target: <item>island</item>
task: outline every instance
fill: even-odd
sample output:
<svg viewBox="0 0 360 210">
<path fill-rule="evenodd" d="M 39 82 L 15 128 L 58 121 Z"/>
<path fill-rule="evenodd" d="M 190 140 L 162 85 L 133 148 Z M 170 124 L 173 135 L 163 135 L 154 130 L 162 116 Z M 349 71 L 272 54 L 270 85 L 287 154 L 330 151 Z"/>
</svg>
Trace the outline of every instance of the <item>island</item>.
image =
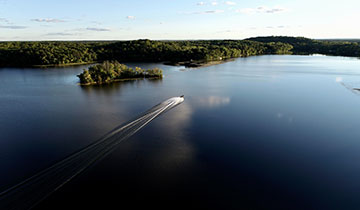
<svg viewBox="0 0 360 210">
<path fill-rule="evenodd" d="M 84 70 L 81 74 L 77 75 L 80 79 L 80 85 L 98 85 L 127 80 L 144 78 L 159 79 L 163 78 L 163 72 L 160 68 L 148 69 L 147 70 L 137 67 L 134 69 L 129 67 L 116 61 L 104 61 L 103 63 L 90 66 L 87 70 Z"/>
</svg>

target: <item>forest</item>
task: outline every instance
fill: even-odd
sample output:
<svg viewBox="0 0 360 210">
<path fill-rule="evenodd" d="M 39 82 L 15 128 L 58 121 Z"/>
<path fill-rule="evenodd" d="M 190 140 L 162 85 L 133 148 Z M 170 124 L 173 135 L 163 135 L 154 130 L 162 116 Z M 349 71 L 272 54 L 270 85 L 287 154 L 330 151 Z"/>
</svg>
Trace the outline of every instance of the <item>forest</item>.
<svg viewBox="0 0 360 210">
<path fill-rule="evenodd" d="M 300 37 L 271 36 L 269 37 L 257 37 L 244 40 L 207 40 L 185 41 L 160 41 L 146 40 L 122 41 L 44 41 L 22 42 L 0 42 L 0 66 L 12 66 L 16 67 L 35 66 L 59 66 L 102 62 L 108 60 L 112 60 L 122 62 L 164 62 L 172 64 L 181 63 L 185 63 L 189 61 L 197 61 L 204 62 L 224 60 L 224 59 L 269 54 L 318 54 L 344 56 L 360 57 L 360 42 L 352 40 L 317 40 Z"/>
<path fill-rule="evenodd" d="M 93 49 L 95 45 L 98 45 L 98 43 L 76 42 L 0 42 L 0 66 L 25 66 L 48 65 L 55 65 L 76 64 L 89 63 L 93 62 L 97 60 L 97 55 Z"/>
<path fill-rule="evenodd" d="M 279 42 L 289 44 L 294 47 L 292 50 L 293 54 L 307 54 L 305 55 L 314 54 L 318 54 L 339 56 L 360 57 L 360 44 L 359 40 L 318 40 L 310 39 L 302 37 L 296 37 L 275 36 L 263 37 L 250 38 L 246 40 L 256 41 L 264 43 L 268 43 Z"/>
<path fill-rule="evenodd" d="M 157 68 L 151 69 L 147 69 L 147 70 L 137 67 L 134 69 L 127 66 L 116 61 L 106 61 L 102 63 L 90 66 L 88 70 L 85 70 L 80 74 L 78 76 L 80 80 L 80 84 L 87 85 L 98 84 L 105 84 L 115 82 L 124 79 L 152 78 L 156 79 L 160 79 L 163 77 L 163 73 L 161 69 Z"/>
<path fill-rule="evenodd" d="M 63 42 L 59 41 L 55 42 L 0 42 L 0 66 L 41 66 L 56 65 L 79 64 L 100 62 L 108 60 L 116 60 L 120 62 L 128 62 L 132 61 L 145 62 L 177 62 L 195 60 L 204 62 L 247 56 L 267 54 L 278 54 L 289 53 L 292 48 L 292 45 L 281 43 L 263 43 L 254 41 L 238 40 L 185 41 L 163 41 L 137 40 L 135 41 L 126 41 L 108 42 L 104 41 L 92 42 Z"/>
</svg>

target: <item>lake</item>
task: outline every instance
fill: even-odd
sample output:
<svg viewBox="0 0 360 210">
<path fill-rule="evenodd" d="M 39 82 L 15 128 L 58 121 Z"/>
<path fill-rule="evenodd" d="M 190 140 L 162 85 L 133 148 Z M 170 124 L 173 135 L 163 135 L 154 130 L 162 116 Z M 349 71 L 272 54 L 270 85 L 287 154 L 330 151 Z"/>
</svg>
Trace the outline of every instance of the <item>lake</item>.
<svg viewBox="0 0 360 210">
<path fill-rule="evenodd" d="M 0 191 L 4 190 L 95 141 L 115 127 L 137 116 L 154 105 L 171 97 L 185 95 L 185 102 L 156 119 L 133 136 L 120 144 L 114 152 L 50 196 L 34 209 L 109 208 L 129 208 L 186 209 L 192 208 L 205 209 L 360 209 L 360 130 L 357 125 L 360 120 L 360 92 L 353 88 L 360 88 L 360 60 L 355 58 L 320 56 L 268 55 L 236 59 L 222 64 L 196 69 L 188 69 L 154 63 L 126 63 L 144 68 L 161 67 L 165 76 L 162 80 L 138 80 L 102 86 L 79 86 L 77 76 L 86 66 L 38 69 L 34 68 L 1 68 L 0 74 Z"/>
</svg>

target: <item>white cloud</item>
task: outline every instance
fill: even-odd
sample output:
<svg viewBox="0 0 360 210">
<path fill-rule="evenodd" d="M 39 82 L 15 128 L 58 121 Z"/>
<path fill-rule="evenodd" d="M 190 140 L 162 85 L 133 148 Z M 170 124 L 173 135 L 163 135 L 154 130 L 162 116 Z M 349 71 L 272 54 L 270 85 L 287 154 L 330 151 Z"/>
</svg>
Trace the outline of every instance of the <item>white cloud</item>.
<svg viewBox="0 0 360 210">
<path fill-rule="evenodd" d="M 228 33 L 232 33 L 236 31 L 230 30 L 221 30 L 223 31 L 218 31 L 215 33 L 221 33 L 219 34 Z"/>
<path fill-rule="evenodd" d="M 228 1 L 226 1 L 225 4 L 228 5 L 236 5 L 236 2 Z"/>
<path fill-rule="evenodd" d="M 251 8 L 243 8 L 245 9 L 240 9 L 236 10 L 236 12 L 246 14 L 251 14 L 256 13 L 256 10 Z"/>
<path fill-rule="evenodd" d="M 10 25 L 4 26 L 0 25 L 0 28 L 11 29 L 23 29 L 28 28 L 26 26 L 22 26 Z"/>
<path fill-rule="evenodd" d="M 8 19 L 4 18 L 0 18 L 0 22 L 4 22 L 8 23 L 10 21 Z"/>
<path fill-rule="evenodd" d="M 132 20 L 136 19 L 136 17 L 134 16 L 128 16 L 125 18 Z"/>
<path fill-rule="evenodd" d="M 259 9 L 259 11 L 267 13 L 277 13 L 286 11 L 288 9 L 281 7 L 276 7 L 272 8 L 262 7 L 257 8 Z"/>
<path fill-rule="evenodd" d="M 31 19 L 31 21 L 40 22 L 55 23 L 66 22 L 63 20 L 59 19 L 45 18 L 39 18 L 37 19 Z"/>
<path fill-rule="evenodd" d="M 290 28 L 294 28 L 288 25 L 279 25 L 277 26 L 267 26 L 264 28 L 269 29 L 281 29 Z"/>
<path fill-rule="evenodd" d="M 267 13 L 270 14 L 284 12 L 288 10 L 284 7 L 276 6 L 272 8 L 264 6 L 259 6 L 261 7 L 253 8 L 249 8 L 239 9 L 235 11 L 240 13 L 247 14 L 263 13 Z"/>
<path fill-rule="evenodd" d="M 102 32 L 106 31 L 110 31 L 112 30 L 105 28 L 101 28 L 89 27 L 87 28 L 86 29 L 86 30 L 95 31 L 101 31 Z"/>
<path fill-rule="evenodd" d="M 211 5 L 215 6 L 218 5 L 218 2 L 214 1 L 210 3 L 212 4 Z"/>
<path fill-rule="evenodd" d="M 200 6 L 204 6 L 205 4 L 205 2 L 198 2 L 197 5 Z"/>
<path fill-rule="evenodd" d="M 200 15 L 205 14 L 217 14 L 225 12 L 224 10 L 206 10 L 208 11 L 193 12 L 180 12 L 180 14 L 184 14 L 191 15 L 196 14 Z"/>
<path fill-rule="evenodd" d="M 45 34 L 48 36 L 66 36 L 75 35 L 71 33 L 69 33 L 58 32 L 56 33 L 51 33 Z"/>
<path fill-rule="evenodd" d="M 104 23 L 97 21 L 91 21 L 92 24 L 101 25 Z"/>
<path fill-rule="evenodd" d="M 199 13 L 202 14 L 213 14 L 222 13 L 225 11 L 223 10 L 209 10 L 211 11 L 206 11 Z"/>
<path fill-rule="evenodd" d="M 342 82 L 343 82 L 343 78 L 341 77 L 336 77 L 335 81 L 339 83 Z"/>
</svg>

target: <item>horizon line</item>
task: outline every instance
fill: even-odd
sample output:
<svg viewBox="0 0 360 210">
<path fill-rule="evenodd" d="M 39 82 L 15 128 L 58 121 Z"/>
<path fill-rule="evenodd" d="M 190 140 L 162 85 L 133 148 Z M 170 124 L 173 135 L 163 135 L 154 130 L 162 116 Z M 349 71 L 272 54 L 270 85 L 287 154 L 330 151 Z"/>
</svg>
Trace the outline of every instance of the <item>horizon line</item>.
<svg viewBox="0 0 360 210">
<path fill-rule="evenodd" d="M 29 40 L 0 40 L 0 42 L 30 42 L 51 41 L 70 41 L 68 42 L 75 41 L 91 41 L 95 42 L 106 41 L 110 42 L 121 41 L 132 41 L 141 40 L 162 41 L 193 41 L 214 40 L 235 40 L 239 41 L 248 39 L 252 38 L 265 37 L 301 37 L 316 40 L 360 40 L 360 38 L 311 38 L 303 36 L 275 36 L 271 35 L 269 36 L 254 36 L 246 38 L 240 39 L 225 39 L 227 38 L 221 39 L 213 39 L 209 38 L 199 39 L 151 39 L 147 38 L 129 39 L 67 39 L 69 40 L 63 39 L 49 39 Z"/>
</svg>

